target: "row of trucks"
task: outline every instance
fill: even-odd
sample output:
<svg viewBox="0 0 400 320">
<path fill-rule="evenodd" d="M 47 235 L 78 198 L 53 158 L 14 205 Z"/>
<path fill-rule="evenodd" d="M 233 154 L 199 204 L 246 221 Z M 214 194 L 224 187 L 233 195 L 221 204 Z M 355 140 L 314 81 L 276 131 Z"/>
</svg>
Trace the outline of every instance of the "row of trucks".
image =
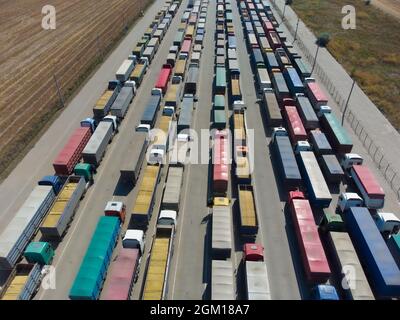
<svg viewBox="0 0 400 320">
<path fill-rule="evenodd" d="M 281 49 L 276 54 L 281 71 L 272 70 L 272 88 L 264 88 L 263 97 L 266 107 L 267 119 L 270 126 L 274 128 L 271 141 L 283 182 L 289 190 L 306 187 L 309 200 L 302 191 L 289 191 L 288 204 L 290 210 L 307 280 L 313 286 L 312 293 L 314 298 L 322 300 L 352 299 L 357 300 L 397 297 L 399 281 L 398 244 L 400 221 L 394 214 L 376 211 L 383 208 L 385 193 L 370 170 L 364 165 L 361 156 L 351 153 L 352 147 L 351 139 L 327 106 L 327 98 L 307 71 L 306 67 L 298 57 L 293 58 L 294 50 L 288 50 L 294 63 L 292 68 L 288 57 Z M 331 200 L 328 184 L 337 184 L 349 177 L 360 194 L 348 192 L 340 193 L 336 214 L 327 209 Z M 324 215 L 319 225 L 319 232 L 315 222 L 311 206 L 324 208 Z M 288 131 L 282 128 L 284 119 L 288 125 Z M 339 289 L 337 293 L 335 287 L 326 284 L 327 279 Z"/>
</svg>

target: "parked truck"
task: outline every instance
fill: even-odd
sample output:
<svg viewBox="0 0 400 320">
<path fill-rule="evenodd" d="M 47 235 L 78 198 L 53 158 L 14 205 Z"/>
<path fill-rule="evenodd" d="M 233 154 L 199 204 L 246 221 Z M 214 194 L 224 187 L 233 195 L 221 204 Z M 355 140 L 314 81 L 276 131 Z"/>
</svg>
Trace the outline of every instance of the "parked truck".
<svg viewBox="0 0 400 320">
<path fill-rule="evenodd" d="M 365 272 L 375 294 L 379 298 L 400 297 L 400 270 L 390 252 L 373 219 L 368 209 L 364 207 L 351 207 L 346 213 L 346 226 L 361 263 L 363 263 Z"/>
<path fill-rule="evenodd" d="M 353 165 L 350 170 L 350 175 L 353 181 L 357 187 L 364 201 L 365 206 L 371 209 L 380 209 L 384 207 L 385 193 L 383 189 L 373 174 L 367 166 L 363 165 Z"/>
<path fill-rule="evenodd" d="M 322 155 L 319 159 L 319 163 L 322 171 L 327 182 L 333 184 L 339 184 L 344 178 L 344 173 L 342 168 L 336 156 L 332 154 L 328 155 Z"/>
<path fill-rule="evenodd" d="M 135 186 L 139 176 L 148 145 L 148 134 L 144 132 L 135 132 L 135 139 L 130 139 L 129 146 L 126 151 L 123 162 L 120 169 L 120 174 L 121 180 L 125 183 L 130 183 Z"/>
<path fill-rule="evenodd" d="M 149 61 L 146 57 L 142 57 L 139 61 L 137 65 L 135 67 L 129 79 L 135 82 L 137 87 L 139 87 L 141 84 L 145 74 L 146 74 L 149 65 Z"/>
<path fill-rule="evenodd" d="M 160 177 L 160 165 L 147 165 L 144 171 L 143 178 L 139 186 L 137 197 L 135 201 L 134 206 L 132 210 L 132 217 L 134 224 L 135 228 L 140 229 L 146 229 L 151 217 L 152 210 L 154 202 L 154 197 L 156 190 Z"/>
<path fill-rule="evenodd" d="M 169 81 L 172 74 L 172 66 L 169 64 L 164 64 L 162 67 L 155 85 L 155 88 L 161 89 L 162 93 L 165 94 L 167 90 Z"/>
<path fill-rule="evenodd" d="M 298 95 L 296 98 L 296 107 L 304 125 L 305 129 L 309 130 L 316 129 L 319 127 L 319 120 L 308 98 L 303 95 Z"/>
<path fill-rule="evenodd" d="M 96 129 L 83 150 L 82 153 L 83 160 L 88 163 L 95 167 L 99 165 L 106 151 L 106 149 L 112 138 L 117 129 L 117 120 L 116 116 L 107 116 L 107 119 L 105 118 L 100 122 Z"/>
<path fill-rule="evenodd" d="M 126 81 L 124 86 L 123 86 L 116 99 L 111 107 L 110 112 L 111 110 L 111 115 L 117 116 L 118 120 L 121 121 L 125 116 L 129 107 L 132 102 L 133 98 L 136 93 L 136 85 L 134 81 Z"/>
<path fill-rule="evenodd" d="M 373 300 L 375 299 L 367 279 L 351 240 L 347 232 L 336 232 L 332 231 L 327 233 L 326 236 L 328 251 L 331 255 L 331 261 L 333 266 L 333 270 L 339 276 L 338 281 L 341 285 L 344 294 L 344 298 L 348 300 Z"/>
<path fill-rule="evenodd" d="M 5 270 L 9 270 L 13 268 L 20 258 L 29 242 L 37 231 L 42 220 L 53 203 L 56 195 L 55 191 L 52 185 L 38 185 L 33 190 L 25 201 L 16 213 L 14 217 L 0 235 L 0 269 Z"/>
<path fill-rule="evenodd" d="M 197 84 L 199 76 L 199 64 L 197 63 L 191 62 L 189 65 L 188 72 L 185 83 L 184 88 L 184 94 L 189 94 L 196 95 L 197 91 Z"/>
<path fill-rule="evenodd" d="M 258 87 L 258 92 L 261 93 L 265 92 L 265 90 L 268 90 L 272 88 L 272 85 L 271 80 L 269 76 L 268 71 L 264 64 L 260 66 L 257 66 L 257 71 L 256 71 Z"/>
<path fill-rule="evenodd" d="M 308 135 L 310 143 L 314 152 L 317 156 L 332 154 L 333 152 L 332 148 L 326 136 L 322 131 L 318 130 L 311 130 Z"/>
<path fill-rule="evenodd" d="M 157 113 L 159 109 L 160 105 L 162 92 L 159 88 L 153 88 L 150 97 L 143 113 L 140 121 L 140 125 L 147 125 L 151 128 L 150 129 L 154 127 L 157 116 Z"/>
<path fill-rule="evenodd" d="M 231 254 L 232 246 L 232 218 L 231 209 L 227 198 L 228 205 L 214 205 L 212 208 L 212 255 L 213 259 L 223 259 L 230 258 Z"/>
<path fill-rule="evenodd" d="M 238 184 L 238 196 L 240 212 L 240 225 L 239 229 L 240 231 L 240 235 L 244 236 L 255 237 L 258 231 L 258 222 L 256 201 L 255 197 L 254 188 L 252 185 L 242 185 Z"/>
<path fill-rule="evenodd" d="M 161 205 L 162 209 L 167 210 L 173 210 L 177 212 L 179 211 L 179 206 L 180 200 L 181 190 L 183 179 L 183 175 L 184 167 L 169 166 L 168 173 Z"/>
<path fill-rule="evenodd" d="M 225 94 L 226 86 L 226 71 L 225 67 L 216 67 L 215 84 L 215 93 L 220 94 Z"/>
<path fill-rule="evenodd" d="M 144 51 L 142 56 L 146 58 L 148 60 L 149 64 L 151 63 L 157 50 L 156 51 L 156 47 L 152 46 L 147 46 L 145 50 Z"/>
<path fill-rule="evenodd" d="M 297 142 L 306 140 L 307 138 L 307 133 L 304 127 L 298 112 L 295 106 L 285 106 L 283 109 L 283 114 L 287 122 L 288 131 L 291 139 L 292 144 L 295 145 Z"/>
<path fill-rule="evenodd" d="M 306 185 L 309 198 L 313 205 L 324 208 L 329 207 L 332 200 L 332 197 L 323 175 L 320 169 L 316 158 L 312 151 L 299 151 L 299 162 L 301 171 Z"/>
<path fill-rule="evenodd" d="M 174 216 L 163 216 L 160 214 L 153 241 L 144 281 L 143 285 L 142 296 L 142 300 L 165 300 L 167 296 L 168 278 L 170 260 L 173 253 L 173 245 L 176 222 L 176 212 Z"/>
<path fill-rule="evenodd" d="M 191 127 L 192 119 L 192 115 L 194 107 L 194 98 L 192 94 L 185 94 L 182 100 L 180 113 L 179 116 L 177 127 L 178 133 L 182 131 L 183 130 L 188 129 Z"/>
<path fill-rule="evenodd" d="M 184 53 L 180 53 L 178 59 L 176 63 L 175 69 L 175 73 L 173 73 L 177 76 L 181 76 L 183 78 L 185 75 L 186 70 L 186 66 L 188 59 L 188 54 Z"/>
<path fill-rule="evenodd" d="M 93 109 L 93 114 L 95 119 L 100 119 L 106 116 L 115 100 L 119 93 L 121 88 L 121 83 L 117 80 L 112 80 L 114 81 L 109 81 L 108 86 L 104 93 L 102 95 L 97 101 Z"/>
<path fill-rule="evenodd" d="M 228 260 L 212 260 L 211 264 L 211 300 L 232 300 L 236 299 L 236 293 L 234 287 L 234 281 L 233 268 L 232 261 Z"/>
<path fill-rule="evenodd" d="M 283 120 L 280 108 L 275 94 L 273 89 L 271 88 L 267 88 L 263 90 L 263 100 L 265 105 L 265 109 L 268 121 L 269 126 L 272 127 L 279 127 L 283 125 Z"/>
<path fill-rule="evenodd" d="M 353 145 L 352 141 L 350 137 L 346 131 L 341 125 L 339 121 L 334 114 L 330 113 L 324 113 L 320 119 L 321 121 L 321 125 L 324 131 L 327 136 L 330 143 L 337 153 L 341 154 L 350 153 L 352 149 Z"/>
<path fill-rule="evenodd" d="M 292 218 L 293 224 L 299 248 L 307 281 L 310 283 L 324 283 L 330 278 L 331 272 L 325 252 L 323 248 L 310 204 L 301 191 L 289 191 L 288 202 Z"/>
<path fill-rule="evenodd" d="M 125 59 L 119 68 L 116 73 L 116 79 L 123 83 L 124 82 L 128 80 L 135 66 L 135 60 L 127 59 Z"/>
<path fill-rule="evenodd" d="M 271 300 L 271 294 L 266 263 L 264 261 L 264 253 L 263 255 L 264 248 L 260 245 L 252 243 L 245 243 L 243 253 L 243 258 L 245 266 L 247 300 Z"/>
<path fill-rule="evenodd" d="M 272 69 L 271 82 L 272 80 L 273 87 L 275 90 L 276 95 L 281 106 L 283 106 L 283 99 L 286 98 L 291 98 L 291 96 L 290 92 L 283 75 L 279 70 L 280 69 Z"/>
<path fill-rule="evenodd" d="M 78 127 L 73 133 L 63 148 L 58 154 L 56 158 L 53 163 L 53 167 L 55 171 L 58 175 L 70 175 L 72 172 L 75 166 L 80 160 L 82 156 L 82 152 L 89 140 L 91 136 L 91 129 L 87 127 Z"/>
<path fill-rule="evenodd" d="M 84 195 L 86 190 L 86 180 L 81 176 L 75 176 L 73 175 L 68 177 L 63 187 L 44 220 L 39 229 L 43 237 L 48 238 L 54 238 L 61 239 L 72 219 L 75 213 L 81 199 Z"/>
</svg>

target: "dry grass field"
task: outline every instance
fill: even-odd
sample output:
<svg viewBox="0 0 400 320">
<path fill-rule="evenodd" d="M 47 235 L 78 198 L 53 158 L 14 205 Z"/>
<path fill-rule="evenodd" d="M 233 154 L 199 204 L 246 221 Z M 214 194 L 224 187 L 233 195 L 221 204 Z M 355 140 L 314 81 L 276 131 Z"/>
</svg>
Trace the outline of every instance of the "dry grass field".
<svg viewBox="0 0 400 320">
<path fill-rule="evenodd" d="M 61 105 L 57 94 L 54 75 L 57 79 L 63 95 L 66 100 L 97 65 L 101 60 L 101 55 L 108 52 L 122 36 L 126 25 L 130 26 L 144 8 L 151 1 L 143 0 L 37 0 L 0 0 L 0 110 L 1 114 L 0 121 L 0 179 L 5 177 L 17 162 L 27 151 L 49 121 L 60 111 Z M 48 3 L 56 8 L 56 30 L 42 30 L 42 7 Z"/>
<path fill-rule="evenodd" d="M 385 115 L 395 128 L 400 129 L 400 106 L 399 102 L 400 92 L 400 20 L 393 15 L 389 15 L 377 8 L 378 4 L 390 5 L 392 12 L 400 13 L 399 0 L 373 0 L 374 5 L 365 5 L 363 1 L 355 0 L 296 0 L 293 4 L 293 8 L 307 25 L 317 35 L 324 31 L 330 33 L 332 39 L 328 45 L 328 49 L 337 60 L 342 64 L 349 74 L 352 73 L 358 84 L 363 90 Z M 356 9 L 356 30 L 345 30 L 341 28 L 341 20 L 343 16 L 341 12 L 342 7 L 348 4 L 354 5 Z"/>
</svg>

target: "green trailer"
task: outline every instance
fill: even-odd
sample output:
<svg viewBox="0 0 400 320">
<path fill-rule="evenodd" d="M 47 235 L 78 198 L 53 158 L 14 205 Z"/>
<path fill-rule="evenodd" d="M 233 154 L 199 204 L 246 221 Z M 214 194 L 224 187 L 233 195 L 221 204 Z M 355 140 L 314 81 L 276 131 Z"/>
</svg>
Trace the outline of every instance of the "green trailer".
<svg viewBox="0 0 400 320">
<path fill-rule="evenodd" d="M 184 31 L 178 31 L 175 36 L 174 38 L 173 45 L 178 46 L 179 50 L 181 47 L 181 45 L 184 39 L 185 33 Z"/>
<path fill-rule="evenodd" d="M 353 145 L 352 141 L 346 130 L 344 129 L 339 121 L 333 113 L 325 113 L 320 120 L 325 133 L 326 134 L 331 145 L 337 153 L 341 154 L 350 153 L 352 149 Z"/>
<path fill-rule="evenodd" d="M 25 250 L 24 255 L 25 259 L 30 263 L 38 263 L 41 265 L 50 265 L 52 260 L 54 256 L 54 251 L 50 244 L 47 242 L 31 242 L 27 247 Z"/>
<path fill-rule="evenodd" d="M 215 85 L 215 93 L 220 94 L 225 94 L 226 86 L 226 71 L 225 67 L 218 67 L 216 68 Z"/>
<path fill-rule="evenodd" d="M 86 182 L 89 183 L 93 182 L 93 173 L 94 169 L 92 165 L 87 163 L 78 163 L 74 168 L 74 175 L 79 176 L 83 176 Z"/>
<path fill-rule="evenodd" d="M 120 229 L 120 221 L 119 217 L 107 216 L 102 216 L 99 220 L 78 272 L 69 293 L 69 298 L 72 300 L 98 300 L 106 275 L 115 245 L 117 241 Z"/>
<path fill-rule="evenodd" d="M 217 94 L 217 95 L 214 96 L 214 103 L 213 108 L 216 110 L 224 110 L 225 108 L 225 97 L 226 96 Z"/>
<path fill-rule="evenodd" d="M 213 123 L 214 127 L 220 129 L 224 129 L 226 126 L 226 117 L 225 110 L 213 110 Z"/>
<path fill-rule="evenodd" d="M 325 208 L 324 210 L 323 208 L 323 215 L 320 224 L 320 228 L 325 231 L 331 231 L 344 232 L 345 230 L 345 225 L 343 220 L 341 216 L 338 214 L 329 210 L 329 209 Z"/>
</svg>

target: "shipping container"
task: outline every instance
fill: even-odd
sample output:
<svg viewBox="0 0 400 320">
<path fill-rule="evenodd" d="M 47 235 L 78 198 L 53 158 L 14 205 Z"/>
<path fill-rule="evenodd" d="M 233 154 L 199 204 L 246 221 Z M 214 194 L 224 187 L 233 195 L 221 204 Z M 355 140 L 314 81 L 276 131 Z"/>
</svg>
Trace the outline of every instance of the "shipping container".
<svg viewBox="0 0 400 320">
<path fill-rule="evenodd" d="M 323 175 L 313 152 L 311 151 L 300 151 L 299 156 L 299 166 L 302 172 L 302 176 L 304 177 L 304 181 L 307 188 L 308 196 L 313 205 L 320 207 L 327 208 L 330 204 L 332 200 L 332 197 Z"/>
<path fill-rule="evenodd" d="M 214 99 L 213 108 L 216 110 L 224 110 L 225 108 L 225 96 L 223 95 L 216 94 L 215 96 L 214 94 Z"/>
<path fill-rule="evenodd" d="M 212 260 L 211 273 L 211 300 L 234 300 L 236 297 L 236 292 L 234 288 L 234 281 L 233 268 L 232 261 L 228 260 L 227 261 L 221 260 Z"/>
<path fill-rule="evenodd" d="M 320 119 L 321 123 L 321 127 L 322 127 L 331 145 L 337 153 L 341 154 L 350 153 L 352 149 L 353 145 L 352 141 L 350 137 L 346 131 L 342 126 L 339 121 L 334 114 L 330 113 L 324 113 Z"/>
<path fill-rule="evenodd" d="M 384 240 L 377 227 L 368 209 L 361 207 L 351 207 L 345 214 L 346 225 L 359 258 L 364 267 L 365 272 L 374 292 L 377 297 L 381 298 L 400 297 L 400 271 Z"/>
<path fill-rule="evenodd" d="M 321 167 L 321 169 L 327 182 L 332 184 L 339 183 L 344 179 L 344 173 L 342 168 L 336 156 L 332 154 L 330 155 L 322 155 L 319 162 Z"/>
<path fill-rule="evenodd" d="M 135 136 L 129 140 L 129 144 L 126 150 L 123 158 L 123 162 L 120 168 L 120 174 L 121 180 L 125 183 L 130 183 L 135 186 L 139 176 L 148 145 L 148 140 L 146 132 L 135 132 Z"/>
<path fill-rule="evenodd" d="M 383 189 L 379 183 L 374 175 L 368 167 L 364 165 L 353 165 L 350 171 L 350 175 L 353 181 L 357 187 L 360 193 L 363 198 L 365 206 L 371 209 L 380 209 L 384 207 L 385 193 Z"/>
<path fill-rule="evenodd" d="M 309 133 L 309 141 L 312 147 L 315 154 L 317 155 L 332 154 L 333 152 L 332 148 L 326 136 L 322 131 L 318 130 L 311 130 Z"/>
<path fill-rule="evenodd" d="M 60 239 L 65 232 L 73 217 L 81 199 L 84 195 L 85 192 L 86 182 L 84 178 L 80 176 L 69 176 L 63 187 L 49 211 L 39 229 L 43 237 L 49 238 L 54 237 Z"/>
<path fill-rule="evenodd" d="M 286 120 L 288 129 L 292 144 L 295 145 L 297 142 L 307 140 L 307 134 L 300 117 L 295 106 L 285 106 L 283 109 L 283 114 Z"/>
<path fill-rule="evenodd" d="M 73 133 L 70 137 L 68 141 L 63 148 L 58 154 L 56 158 L 53 163 L 53 167 L 56 173 L 60 175 L 69 175 L 72 173 L 75 166 L 80 160 L 82 156 L 82 152 L 84 148 L 89 140 L 91 136 L 91 129 L 88 127 L 78 127 Z"/>
<path fill-rule="evenodd" d="M 275 136 L 273 144 L 275 153 L 279 172 L 284 185 L 289 189 L 299 187 L 302 183 L 302 179 L 289 138 L 288 136 Z"/>
<path fill-rule="evenodd" d="M 254 189 L 253 185 L 242 185 L 238 184 L 238 195 L 240 213 L 239 217 L 240 217 L 239 231 L 241 236 L 256 236 L 258 231 L 258 225 L 257 208 Z"/>
<path fill-rule="evenodd" d="M 72 300 L 97 300 L 100 294 L 115 245 L 117 241 L 120 228 L 120 220 L 118 217 L 102 216 L 99 220 L 83 259 L 68 296 Z"/>
<path fill-rule="evenodd" d="M 232 216 L 230 206 L 218 206 L 214 205 L 212 208 L 212 255 L 213 259 L 223 259 L 230 258 L 233 245 L 232 238 Z"/>
<path fill-rule="evenodd" d="M 341 288 L 344 294 L 344 298 L 351 300 L 373 300 L 375 299 L 365 274 L 351 240 L 347 232 L 327 232 L 327 243 L 332 259 L 333 269 L 339 277 L 338 282 L 342 284 Z"/>
<path fill-rule="evenodd" d="M 317 227 L 315 223 L 313 213 L 309 201 L 305 198 L 303 193 L 299 191 L 291 191 L 289 194 L 289 205 L 298 245 L 300 252 L 307 281 L 311 283 L 324 283 L 330 278 L 331 273 L 324 249 L 321 242 Z"/>
</svg>

